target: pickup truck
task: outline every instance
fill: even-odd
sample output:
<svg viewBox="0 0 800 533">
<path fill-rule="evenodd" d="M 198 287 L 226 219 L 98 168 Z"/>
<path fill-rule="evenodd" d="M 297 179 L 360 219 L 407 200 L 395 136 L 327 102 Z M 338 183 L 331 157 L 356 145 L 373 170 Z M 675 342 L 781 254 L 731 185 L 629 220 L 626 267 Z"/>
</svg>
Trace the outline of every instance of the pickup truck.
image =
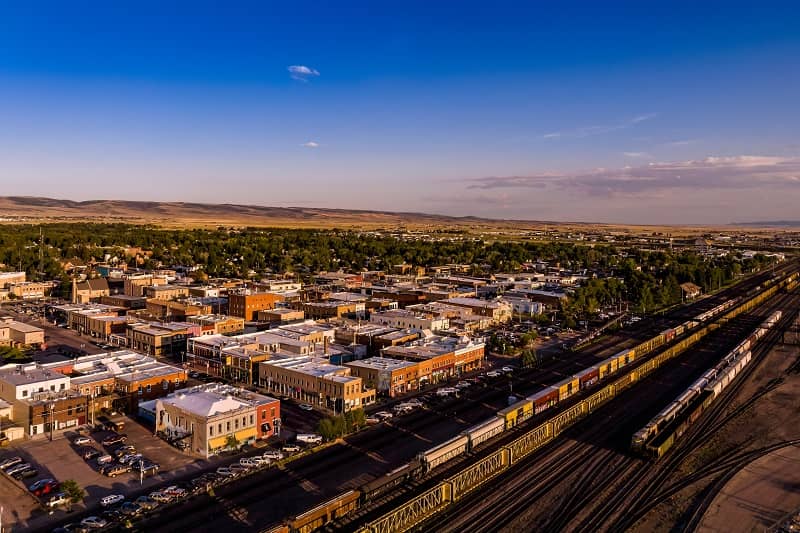
<svg viewBox="0 0 800 533">
<path fill-rule="evenodd" d="M 297 442 L 300 442 L 306 444 L 313 444 L 311 445 L 321 444 L 323 439 L 320 435 L 312 434 L 297 434 L 296 438 Z"/>
</svg>

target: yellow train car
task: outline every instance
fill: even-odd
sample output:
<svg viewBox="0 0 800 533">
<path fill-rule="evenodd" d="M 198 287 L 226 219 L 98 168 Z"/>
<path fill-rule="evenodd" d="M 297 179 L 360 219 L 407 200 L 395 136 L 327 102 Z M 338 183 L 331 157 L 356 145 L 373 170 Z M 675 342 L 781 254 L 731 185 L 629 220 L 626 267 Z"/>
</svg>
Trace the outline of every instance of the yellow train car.
<svg viewBox="0 0 800 533">
<path fill-rule="evenodd" d="M 633 362 L 635 358 L 635 349 L 628 349 L 617 353 L 612 357 L 616 362 L 619 369 Z"/>
<path fill-rule="evenodd" d="M 497 416 L 504 420 L 506 429 L 514 427 L 525 420 L 529 419 L 533 414 L 534 409 L 532 400 L 524 399 L 502 410 L 498 411 Z"/>
<path fill-rule="evenodd" d="M 580 390 L 580 381 L 579 377 L 573 376 L 574 377 L 567 378 L 555 384 L 553 387 L 558 389 L 559 393 L 559 401 L 562 401 L 576 393 Z"/>
<path fill-rule="evenodd" d="M 607 376 L 617 371 L 618 367 L 618 360 L 613 356 L 609 358 L 604 360 L 596 366 L 598 367 L 599 371 L 599 377 L 601 381 Z"/>
</svg>

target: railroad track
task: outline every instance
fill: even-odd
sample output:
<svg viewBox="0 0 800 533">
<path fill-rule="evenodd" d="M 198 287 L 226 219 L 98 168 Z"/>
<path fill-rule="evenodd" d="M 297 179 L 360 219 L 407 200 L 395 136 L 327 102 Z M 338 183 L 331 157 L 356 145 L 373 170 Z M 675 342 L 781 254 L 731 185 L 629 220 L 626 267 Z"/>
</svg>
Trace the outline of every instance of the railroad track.
<svg viewBox="0 0 800 533">
<path fill-rule="evenodd" d="M 738 406 L 726 414 L 730 401 L 739 391 L 742 385 L 761 363 L 764 358 L 779 340 L 786 322 L 782 319 L 762 340 L 757 346 L 753 359 L 733 383 L 724 390 L 720 397 L 716 398 L 709 408 L 687 431 L 677 443 L 664 462 L 656 465 L 655 474 L 643 477 L 638 483 L 644 485 L 639 491 L 632 491 L 636 496 L 626 502 L 626 513 L 611 524 L 610 530 L 624 531 L 630 528 L 641 519 L 660 501 L 658 491 L 688 456 L 708 440 L 708 436 L 712 435 L 731 420 L 747 411 L 762 394 L 758 394 L 743 404 Z M 793 307 L 789 304 L 797 301 L 797 295 L 783 295 L 770 306 L 770 311 L 780 308 Z"/>
<path fill-rule="evenodd" d="M 571 493 L 538 530 L 557 531 L 566 529 L 581 509 L 615 484 L 619 484 L 612 496 L 601 502 L 600 507 L 595 509 L 592 517 L 584 520 L 575 530 L 598 530 L 623 505 L 627 506 L 632 494 L 631 489 L 638 487 L 651 476 L 649 463 L 635 457 L 623 456 L 617 461 L 612 461 L 613 452 L 602 451 L 599 456 L 595 447 L 583 446 L 570 462 L 560 465 L 555 479 L 561 482 L 570 481 Z M 469 509 L 469 502 L 480 498 L 465 497 L 466 503 L 458 503 L 456 511 L 446 512 L 444 516 L 436 521 L 427 521 L 422 527 L 427 530 L 439 530 L 488 531 L 500 529 L 505 526 L 550 489 L 548 482 L 552 477 L 544 478 L 537 474 L 538 470 L 525 472 L 527 481 L 514 483 L 501 491 L 506 494 L 513 494 L 517 503 L 492 508 L 491 514 L 483 510 L 489 505 L 479 505 L 477 509 Z M 753 321 L 752 314 L 763 312 L 763 307 L 776 307 L 785 303 L 786 297 L 779 297 L 777 302 L 762 306 L 749 315 L 749 321 Z M 586 474 L 575 477 L 575 471 L 578 467 L 588 470 Z M 736 343 L 728 341 L 724 350 L 716 349 L 717 353 L 729 349 Z M 491 485 L 496 489 L 503 480 L 499 479 Z M 450 517 L 458 512 L 457 522 L 451 522 Z M 724 336 L 724 329 L 718 336 Z M 739 318 L 730 322 L 740 322 Z"/>
</svg>

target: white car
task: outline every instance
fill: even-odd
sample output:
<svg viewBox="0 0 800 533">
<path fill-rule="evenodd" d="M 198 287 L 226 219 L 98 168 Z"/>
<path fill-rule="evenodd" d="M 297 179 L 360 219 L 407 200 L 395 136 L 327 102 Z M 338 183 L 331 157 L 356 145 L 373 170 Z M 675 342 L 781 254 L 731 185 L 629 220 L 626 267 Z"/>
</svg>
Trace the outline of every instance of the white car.
<svg viewBox="0 0 800 533">
<path fill-rule="evenodd" d="M 288 444 L 284 444 L 286 445 L 282 446 L 282 451 L 284 452 L 291 453 L 295 453 L 300 451 L 300 447 L 296 445 Z"/>
<path fill-rule="evenodd" d="M 160 491 L 157 491 L 149 494 L 149 498 L 157 502 L 161 503 L 165 503 L 171 501 L 172 497 Z"/>
<path fill-rule="evenodd" d="M 300 404 L 299 407 L 300 409 L 308 411 L 312 411 L 313 410 L 313 406 L 309 404 L 305 404 L 304 402 L 304 404 Z"/>
<path fill-rule="evenodd" d="M 321 444 L 323 440 L 320 435 L 312 434 L 297 434 L 296 439 L 297 441 L 302 443 L 314 445 Z"/>
<path fill-rule="evenodd" d="M 83 445 L 89 444 L 91 443 L 91 439 L 85 436 L 79 436 L 72 441 L 74 445 L 78 446 Z"/>
<path fill-rule="evenodd" d="M 90 516 L 80 521 L 80 524 L 85 527 L 92 529 L 101 529 L 107 526 L 108 522 L 100 517 L 94 516 Z"/>
<path fill-rule="evenodd" d="M 262 457 L 269 460 L 278 460 L 283 459 L 284 455 L 284 454 L 279 451 L 274 450 L 270 450 L 263 453 Z"/>
<path fill-rule="evenodd" d="M 216 473 L 221 476 L 228 478 L 229 477 L 234 477 L 236 474 L 230 468 L 226 467 L 221 467 L 217 468 Z"/>
<path fill-rule="evenodd" d="M 382 420 L 390 419 L 393 418 L 393 414 L 389 412 L 385 411 L 381 411 L 376 413 L 372 416 L 374 416 Z"/>
<path fill-rule="evenodd" d="M 502 372 L 509 373 L 513 372 L 515 370 L 511 367 L 505 366 L 501 368 Z"/>
<path fill-rule="evenodd" d="M 262 456 L 256 456 L 249 459 L 254 462 L 256 466 L 260 466 L 269 464 L 270 460 Z"/>
<path fill-rule="evenodd" d="M 366 424 L 371 425 L 375 425 L 380 423 L 381 419 L 377 417 L 373 416 L 370 416 L 365 419 Z"/>
<path fill-rule="evenodd" d="M 496 378 L 494 377 L 498 377 L 502 374 L 500 372 L 496 371 L 490 371 L 485 374 L 489 377 Z"/>
<path fill-rule="evenodd" d="M 121 502 L 125 499 L 123 495 L 119 494 L 112 494 L 102 498 L 100 501 L 100 505 L 103 507 L 111 506 Z"/>
<path fill-rule="evenodd" d="M 239 462 L 240 465 L 247 468 L 254 468 L 260 465 L 256 462 L 254 458 L 242 458 Z"/>
</svg>

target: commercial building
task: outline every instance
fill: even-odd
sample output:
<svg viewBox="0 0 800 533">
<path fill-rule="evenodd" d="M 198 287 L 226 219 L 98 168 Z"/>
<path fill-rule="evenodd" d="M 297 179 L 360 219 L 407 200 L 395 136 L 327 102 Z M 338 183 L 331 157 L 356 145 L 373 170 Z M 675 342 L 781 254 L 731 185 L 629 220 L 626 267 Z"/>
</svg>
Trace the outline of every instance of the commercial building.
<svg viewBox="0 0 800 533">
<path fill-rule="evenodd" d="M 24 283 L 26 280 L 26 272 L 22 271 L 20 272 L 0 272 L 0 288 L 5 288 L 12 284 L 20 283 Z"/>
<path fill-rule="evenodd" d="M 193 334 L 191 324 L 169 323 L 151 323 L 147 324 L 135 323 L 127 325 L 126 334 L 128 347 L 139 352 L 156 357 L 168 356 L 173 357 L 181 357 L 186 353 L 187 341 Z"/>
<path fill-rule="evenodd" d="M 209 314 L 185 317 L 187 322 L 201 326 L 203 335 L 213 334 L 230 335 L 243 333 L 245 328 L 245 321 L 243 318 L 226 315 Z"/>
<path fill-rule="evenodd" d="M 375 401 L 376 393 L 374 388 L 364 387 L 361 378 L 352 375 L 349 368 L 332 364 L 325 359 L 312 356 L 295 356 L 271 359 L 259 364 L 259 386 L 271 392 L 322 407 L 337 413 L 363 407 Z"/>
<path fill-rule="evenodd" d="M 100 298 L 100 303 L 105 305 L 122 308 L 129 310 L 134 310 L 145 309 L 147 298 L 143 297 L 132 296 L 121 294 L 116 294 L 114 295 L 104 296 Z"/>
<path fill-rule="evenodd" d="M 69 377 L 53 370 L 35 367 L 21 367 L 0 370 L 0 398 L 11 404 L 11 418 L 16 425 L 21 426 L 29 437 L 43 436 L 53 431 L 66 429 L 86 423 L 87 399 L 71 390 Z"/>
<path fill-rule="evenodd" d="M 458 376 L 464 373 L 481 368 L 485 355 L 485 344 L 465 338 L 461 339 L 446 337 L 433 337 L 404 346 L 393 346 L 382 349 L 383 357 L 418 362 L 418 381 L 422 384 L 426 382 L 435 383 L 453 376 Z"/>
<path fill-rule="evenodd" d="M 144 295 L 144 288 L 151 286 L 166 285 L 168 282 L 167 277 L 162 275 L 146 274 L 127 275 L 124 282 L 124 294 L 131 296 L 135 296 L 140 297 Z"/>
<path fill-rule="evenodd" d="M 207 384 L 190 388 L 157 400 L 154 407 L 156 432 L 171 442 L 181 441 L 186 443 L 190 451 L 207 458 L 224 450 L 234 448 L 280 434 L 280 402 L 275 398 L 220 384 Z"/>
<path fill-rule="evenodd" d="M 189 294 L 189 289 L 186 287 L 171 285 L 159 285 L 155 286 L 147 286 L 143 287 L 143 296 L 149 299 L 166 300 L 174 300 L 187 297 Z"/>
<path fill-rule="evenodd" d="M 258 312 L 264 310 L 270 310 L 274 308 L 276 303 L 284 300 L 284 296 L 280 294 L 272 292 L 252 292 L 248 290 L 242 290 L 235 292 L 230 292 L 228 296 L 228 314 L 243 318 L 248 321 L 252 321 L 257 320 Z"/>
<path fill-rule="evenodd" d="M 484 300 L 473 298 L 458 297 L 442 300 L 443 303 L 467 308 L 471 310 L 473 314 L 489 317 L 496 323 L 502 323 L 511 320 L 512 316 L 512 310 L 511 305 L 502 301 L 494 300 Z"/>
<path fill-rule="evenodd" d="M 44 344 L 44 330 L 32 325 L 16 321 L 9 317 L 2 317 L 0 320 L 0 345 L 19 345 L 38 346 Z"/>
<path fill-rule="evenodd" d="M 10 295 L 13 295 L 16 299 L 31 300 L 44 298 L 50 291 L 55 283 L 48 281 L 45 282 L 24 282 L 9 284 L 7 288 Z"/>
<path fill-rule="evenodd" d="M 305 319 L 305 315 L 302 310 L 298 310 L 282 308 L 277 308 L 270 310 L 260 310 L 257 315 L 257 320 L 261 322 L 266 322 L 270 324 L 286 324 L 297 321 L 301 321 Z"/>
<path fill-rule="evenodd" d="M 374 357 L 362 360 L 354 361 L 344 364 L 351 369 L 353 375 L 361 378 L 366 387 L 373 387 L 380 393 L 392 397 L 398 396 L 417 389 L 419 384 L 418 376 L 419 368 L 419 363 L 410 361 L 398 360 L 381 357 Z"/>
<path fill-rule="evenodd" d="M 432 314 L 415 312 L 407 309 L 401 310 L 398 309 L 374 313 L 370 315 L 370 322 L 387 326 L 399 329 L 411 329 L 437 331 L 442 331 L 450 328 L 449 319 L 446 317 L 438 317 Z"/>
<path fill-rule="evenodd" d="M 212 306 L 198 303 L 192 303 L 189 301 L 172 301 L 153 298 L 146 299 L 146 311 L 153 316 L 167 319 L 184 320 L 191 316 L 207 315 L 212 313 Z"/>
<path fill-rule="evenodd" d="M 151 357 L 129 351 L 119 351 L 82 357 L 72 366 L 70 388 L 81 395 L 97 397 L 96 408 L 111 408 L 135 413 L 137 403 L 164 396 L 186 386 L 187 374 L 185 369 L 158 361 Z"/>
<path fill-rule="evenodd" d="M 320 320 L 335 318 L 340 318 L 347 315 L 364 317 L 366 307 L 364 302 L 351 302 L 332 300 L 321 302 L 308 302 L 302 303 L 301 308 L 307 318 L 311 319 Z"/>
</svg>

